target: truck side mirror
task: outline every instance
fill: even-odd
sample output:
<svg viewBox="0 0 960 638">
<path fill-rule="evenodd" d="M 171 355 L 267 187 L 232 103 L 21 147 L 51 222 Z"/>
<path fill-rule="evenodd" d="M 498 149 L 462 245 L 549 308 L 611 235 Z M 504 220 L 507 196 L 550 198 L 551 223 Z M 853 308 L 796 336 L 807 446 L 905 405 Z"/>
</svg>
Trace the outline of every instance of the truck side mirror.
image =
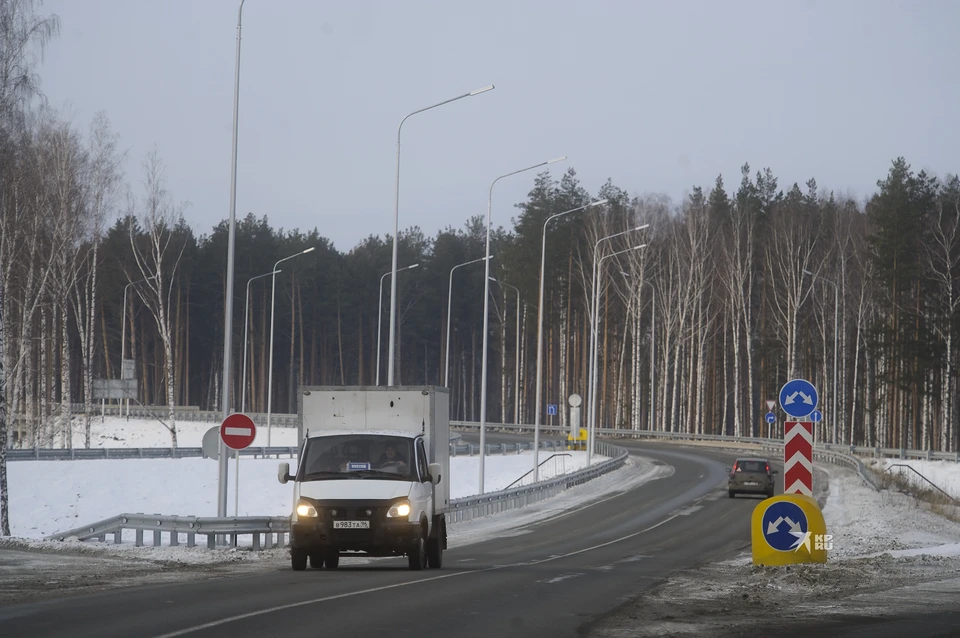
<svg viewBox="0 0 960 638">
<path fill-rule="evenodd" d="M 289 463 L 285 462 L 279 464 L 278 475 L 278 479 L 281 484 L 285 484 L 293 477 L 290 477 L 289 472 L 290 468 Z"/>
<path fill-rule="evenodd" d="M 429 464 L 428 468 L 430 476 L 430 480 L 433 485 L 436 485 L 440 483 L 442 477 L 441 472 L 441 465 L 437 463 Z"/>
</svg>

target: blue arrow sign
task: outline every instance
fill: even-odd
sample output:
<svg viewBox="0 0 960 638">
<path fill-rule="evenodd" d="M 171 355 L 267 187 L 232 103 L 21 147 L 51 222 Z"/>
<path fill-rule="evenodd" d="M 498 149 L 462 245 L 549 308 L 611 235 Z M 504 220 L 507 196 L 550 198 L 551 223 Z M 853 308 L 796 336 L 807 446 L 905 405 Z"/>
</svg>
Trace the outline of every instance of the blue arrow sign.
<svg viewBox="0 0 960 638">
<path fill-rule="evenodd" d="M 555 404 L 548 404 L 547 407 L 547 415 L 549 416 L 553 416 L 557 415 L 557 407 L 559 407 Z"/>
<path fill-rule="evenodd" d="M 808 527 L 806 515 L 798 505 L 788 501 L 777 501 L 768 506 L 762 517 L 761 525 L 765 540 L 773 549 L 784 552 L 796 550 L 804 541 Z"/>
<path fill-rule="evenodd" d="M 799 418 L 807 416 L 817 407 L 819 399 L 817 390 L 809 381 L 802 379 L 794 379 L 784 384 L 779 395 L 779 401 L 782 408 L 790 417 Z"/>
<path fill-rule="evenodd" d="M 767 423 L 772 424 L 776 422 L 776 416 L 773 412 L 769 412 L 765 415 L 765 419 Z"/>
<path fill-rule="evenodd" d="M 809 417 L 811 421 L 815 422 L 819 422 L 823 420 L 823 416 L 822 412 L 818 410 L 814 410 L 814 411 L 810 413 Z"/>
</svg>

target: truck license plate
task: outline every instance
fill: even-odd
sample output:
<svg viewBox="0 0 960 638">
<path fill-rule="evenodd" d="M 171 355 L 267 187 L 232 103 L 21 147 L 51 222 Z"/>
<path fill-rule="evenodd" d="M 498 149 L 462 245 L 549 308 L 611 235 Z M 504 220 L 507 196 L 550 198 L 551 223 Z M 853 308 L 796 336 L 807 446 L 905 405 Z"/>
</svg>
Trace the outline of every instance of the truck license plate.
<svg viewBox="0 0 960 638">
<path fill-rule="evenodd" d="M 334 521 L 333 525 L 334 529 L 370 529 L 370 521 Z"/>
</svg>

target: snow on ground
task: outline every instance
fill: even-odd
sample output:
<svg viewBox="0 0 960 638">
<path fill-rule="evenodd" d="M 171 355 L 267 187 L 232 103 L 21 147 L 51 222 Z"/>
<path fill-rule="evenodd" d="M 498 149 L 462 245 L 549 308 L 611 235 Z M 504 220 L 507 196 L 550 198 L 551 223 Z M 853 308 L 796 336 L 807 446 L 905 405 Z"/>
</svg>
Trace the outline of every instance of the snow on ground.
<svg viewBox="0 0 960 638">
<path fill-rule="evenodd" d="M 518 454 L 514 452 L 504 455 L 488 455 L 485 459 L 484 478 L 485 492 L 493 492 L 505 489 L 533 469 L 533 451 L 523 451 Z M 477 494 L 479 485 L 479 456 L 460 456 L 451 458 L 451 473 L 455 473 L 454 481 L 451 485 L 451 498 L 460 498 Z M 548 460 L 550 455 L 541 451 L 539 458 L 541 462 L 540 480 L 545 480 L 581 469 L 587 465 L 586 451 L 572 451 L 555 454 L 553 459 Z M 593 464 L 607 460 L 606 456 L 593 455 Z M 532 474 L 523 483 L 528 484 Z"/>
<path fill-rule="evenodd" d="M 590 636 L 601 637 L 679 635 L 743 635 L 777 626 L 780 630 L 829 616 L 835 619 L 935 611 L 938 605 L 955 605 L 955 597 L 935 599 L 924 593 L 925 608 L 917 609 L 919 591 L 957 591 L 960 584 L 960 525 L 939 515 L 927 504 L 894 490 L 873 491 L 852 471 L 831 466 L 817 466 L 829 479 L 829 490 L 823 512 L 834 549 L 828 552 L 828 563 L 773 567 L 753 566 L 749 549 L 732 559 L 681 572 L 630 603 L 592 629 Z"/>
<path fill-rule="evenodd" d="M 158 447 L 171 447 L 171 438 L 168 428 L 159 419 L 133 418 L 127 419 L 123 417 L 106 416 L 101 424 L 101 419 L 98 415 L 91 422 L 91 447 L 97 448 Z M 203 435 L 211 428 L 218 427 L 218 423 L 188 421 L 176 421 L 178 446 L 183 447 L 201 447 Z M 283 428 L 272 426 L 269 437 L 271 446 L 294 446 L 298 445 L 296 428 Z M 83 448 L 85 436 L 82 419 L 74 417 L 73 444 L 75 448 Z M 257 437 L 252 445 L 259 447 L 267 445 L 268 432 L 266 427 L 258 427 Z"/>
<path fill-rule="evenodd" d="M 217 463 L 209 459 L 132 459 L 65 461 L 17 461 L 9 464 L 12 531 L 15 536 L 39 538 L 125 513 L 201 516 L 215 516 L 216 507 Z M 293 484 L 281 485 L 277 479 L 278 460 L 243 458 L 240 463 L 240 515 L 284 516 L 291 512 Z M 500 490 L 532 468 L 532 453 L 517 454 L 488 456 L 485 465 L 485 481 L 488 491 Z M 479 456 L 451 458 L 451 489 L 453 498 L 475 494 L 477 490 Z M 227 511 L 233 516 L 235 499 L 235 463 L 231 461 Z M 563 469 L 568 472 L 586 465 L 585 452 L 573 452 Z"/>
<path fill-rule="evenodd" d="M 869 466 L 880 472 L 888 469 L 889 473 L 898 474 L 915 486 L 927 489 L 933 489 L 914 472 L 906 468 L 891 466 L 898 465 L 907 465 L 923 475 L 928 480 L 954 498 L 960 499 L 960 463 L 953 461 L 878 459 L 867 462 Z"/>
</svg>

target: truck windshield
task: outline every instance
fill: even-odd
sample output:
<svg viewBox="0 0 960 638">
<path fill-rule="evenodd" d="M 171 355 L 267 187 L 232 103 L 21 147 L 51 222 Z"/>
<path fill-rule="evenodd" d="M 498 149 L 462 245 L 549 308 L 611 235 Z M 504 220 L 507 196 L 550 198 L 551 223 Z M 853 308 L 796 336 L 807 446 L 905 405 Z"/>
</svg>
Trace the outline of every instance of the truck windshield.
<svg viewBox="0 0 960 638">
<path fill-rule="evenodd" d="M 413 439 L 384 435 L 336 435 L 308 438 L 296 479 L 300 481 L 371 478 L 409 480 L 415 475 Z"/>
</svg>

